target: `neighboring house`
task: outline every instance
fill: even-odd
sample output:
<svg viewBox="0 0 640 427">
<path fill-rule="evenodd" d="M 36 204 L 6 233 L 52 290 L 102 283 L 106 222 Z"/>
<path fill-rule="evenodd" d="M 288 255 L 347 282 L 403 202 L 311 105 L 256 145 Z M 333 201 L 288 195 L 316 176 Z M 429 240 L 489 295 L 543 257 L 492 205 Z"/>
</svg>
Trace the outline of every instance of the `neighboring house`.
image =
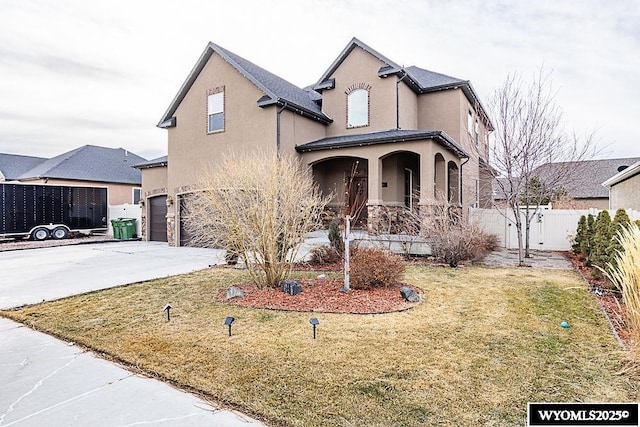
<svg viewBox="0 0 640 427">
<path fill-rule="evenodd" d="M 609 193 L 609 209 L 617 209 L 622 208 L 640 211 L 640 158 L 639 161 L 622 170 L 617 174 L 603 182 L 602 185 Z"/>
<path fill-rule="evenodd" d="M 552 202 L 553 209 L 609 209 L 609 192 L 601 183 L 640 160 L 640 158 L 618 158 L 614 159 L 591 160 L 576 162 L 562 162 L 545 164 L 536 170 L 536 174 L 542 178 L 546 176 L 562 176 L 566 174 L 566 178 L 560 179 L 556 186 L 562 187 L 566 194 L 559 199 Z M 571 171 L 567 175 L 566 171 Z"/>
<path fill-rule="evenodd" d="M 87 145 L 49 159 L 33 158 L 30 169 L 23 166 L 32 161 L 28 159 L 16 159 L 23 156 L 16 156 L 12 159 L 7 157 L 13 155 L 0 155 L 0 170 L 6 176 L 3 166 L 4 158 L 11 162 L 11 166 L 4 166 L 5 170 L 21 169 L 19 173 L 12 173 L 11 179 L 23 182 L 45 183 L 63 185 L 107 186 L 108 190 L 108 205 L 134 204 L 139 202 L 141 190 L 141 172 L 132 166 L 147 160 L 121 148 L 116 149 Z M 21 166 L 17 166 L 20 161 Z"/>
<path fill-rule="evenodd" d="M 312 169 L 314 178 L 324 192 L 342 191 L 344 181 L 353 178 L 359 198 L 367 203 L 359 224 L 374 224 L 384 207 L 388 208 L 409 206 L 427 214 L 435 198 L 445 198 L 464 213 L 472 206 L 489 206 L 491 175 L 485 167 L 488 155 L 487 137 L 493 127 L 470 82 L 416 67 L 403 67 L 354 37 L 314 85 L 300 88 L 216 44 L 209 43 L 158 124 L 168 131 L 168 159 L 137 166 L 142 170 L 147 222 L 146 239 L 168 241 L 170 245 L 188 245 L 189 239 L 180 221 L 183 202 L 191 192 L 198 191 L 199 175 L 222 154 L 231 150 L 269 149 L 298 154 Z M 337 197 L 330 206 L 336 211 L 345 201 Z M 351 177 L 352 165 L 358 161 L 357 176 Z M 419 198 L 413 197 L 419 189 Z"/>
<path fill-rule="evenodd" d="M 10 181 L 17 180 L 21 175 L 48 159 L 47 158 L 28 156 L 0 153 L 0 181 Z"/>
</svg>

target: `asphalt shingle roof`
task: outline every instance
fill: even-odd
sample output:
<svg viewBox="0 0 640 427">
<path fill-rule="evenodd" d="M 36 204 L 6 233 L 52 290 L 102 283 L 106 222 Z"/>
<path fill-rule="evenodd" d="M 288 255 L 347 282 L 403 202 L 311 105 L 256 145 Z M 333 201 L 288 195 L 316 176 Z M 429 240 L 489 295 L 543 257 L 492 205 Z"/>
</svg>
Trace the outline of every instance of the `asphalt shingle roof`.
<svg viewBox="0 0 640 427">
<path fill-rule="evenodd" d="M 115 149 L 88 145 L 84 146 L 44 161 L 20 175 L 17 179 L 24 180 L 50 178 L 113 183 L 141 185 L 141 171 L 131 166 L 147 160 L 121 148 Z"/>
<path fill-rule="evenodd" d="M 16 180 L 21 175 L 35 167 L 39 164 L 47 160 L 47 158 L 28 156 L 0 153 L 0 172 L 7 181 Z"/>
<path fill-rule="evenodd" d="M 469 82 L 443 74 L 434 72 L 414 66 L 411 66 L 406 68 L 407 73 L 416 81 L 418 82 L 422 89 L 426 90 L 430 89 L 455 85 L 461 85 Z"/>
<path fill-rule="evenodd" d="M 160 157 L 144 162 L 136 164 L 133 165 L 134 168 L 141 169 L 145 169 L 155 167 L 166 166 L 168 163 L 168 156 L 166 155 L 161 157 Z"/>
<path fill-rule="evenodd" d="M 382 144 L 432 139 L 436 140 L 459 157 L 465 158 L 469 156 L 458 144 L 445 133 L 441 131 L 431 130 L 427 131 L 423 130 L 414 130 L 395 129 L 385 131 L 360 134 L 345 135 L 321 139 L 300 145 L 295 147 L 298 152 L 305 152 L 358 146 Z"/>
<path fill-rule="evenodd" d="M 558 167 L 565 168 L 568 166 L 575 171 L 569 182 L 560 183 L 571 197 L 580 199 L 597 198 L 609 198 L 609 193 L 608 189 L 602 186 L 603 182 L 619 173 L 622 168 L 630 166 L 639 161 L 640 158 L 620 158 L 612 159 L 592 160 L 577 162 L 573 162 L 551 163 L 543 165 L 535 171 L 542 179 L 547 172 L 552 174 L 553 169 Z"/>
</svg>

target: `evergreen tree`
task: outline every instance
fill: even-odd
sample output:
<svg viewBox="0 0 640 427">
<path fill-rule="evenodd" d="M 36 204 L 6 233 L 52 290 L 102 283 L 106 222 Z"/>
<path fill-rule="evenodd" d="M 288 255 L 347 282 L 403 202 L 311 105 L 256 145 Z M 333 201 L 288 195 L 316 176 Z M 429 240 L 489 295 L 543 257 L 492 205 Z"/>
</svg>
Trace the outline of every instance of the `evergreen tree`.
<svg viewBox="0 0 640 427">
<path fill-rule="evenodd" d="M 611 243 L 612 238 L 611 229 L 611 218 L 607 210 L 603 210 L 598 215 L 595 222 L 595 232 L 591 252 L 591 259 L 593 264 L 604 269 L 609 261 L 609 255 L 607 250 Z"/>
<path fill-rule="evenodd" d="M 575 254 L 581 254 L 582 243 L 587 237 L 586 235 L 587 231 L 587 220 L 585 215 L 582 215 L 579 220 L 575 236 L 573 240 L 572 249 Z"/>
<path fill-rule="evenodd" d="M 625 209 L 621 208 L 617 210 L 611 225 L 610 233 L 612 237 L 609 245 L 607 251 L 609 262 L 606 269 L 608 272 L 617 267 L 616 259 L 616 255 L 624 250 L 623 247 L 617 237 L 621 233 L 629 227 L 630 223 L 630 219 Z"/>
<path fill-rule="evenodd" d="M 592 214 L 588 214 L 586 219 L 585 236 L 583 240 L 581 241 L 580 252 L 584 257 L 586 266 L 591 266 L 592 264 L 591 254 L 595 231 L 595 219 Z"/>
</svg>

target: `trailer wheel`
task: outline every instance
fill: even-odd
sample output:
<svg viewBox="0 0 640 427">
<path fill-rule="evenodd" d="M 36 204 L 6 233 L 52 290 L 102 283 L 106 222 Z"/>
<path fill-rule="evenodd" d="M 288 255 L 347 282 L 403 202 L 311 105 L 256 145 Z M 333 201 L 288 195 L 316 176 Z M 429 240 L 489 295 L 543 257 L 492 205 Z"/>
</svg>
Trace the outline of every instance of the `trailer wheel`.
<svg viewBox="0 0 640 427">
<path fill-rule="evenodd" d="M 32 233 L 32 239 L 38 241 L 42 241 L 48 239 L 50 234 L 49 235 L 49 230 L 43 227 L 39 227 L 41 228 L 36 228 Z"/>
<path fill-rule="evenodd" d="M 64 227 L 55 227 L 51 234 L 54 239 L 58 240 L 67 238 L 69 234 L 68 230 Z"/>
</svg>

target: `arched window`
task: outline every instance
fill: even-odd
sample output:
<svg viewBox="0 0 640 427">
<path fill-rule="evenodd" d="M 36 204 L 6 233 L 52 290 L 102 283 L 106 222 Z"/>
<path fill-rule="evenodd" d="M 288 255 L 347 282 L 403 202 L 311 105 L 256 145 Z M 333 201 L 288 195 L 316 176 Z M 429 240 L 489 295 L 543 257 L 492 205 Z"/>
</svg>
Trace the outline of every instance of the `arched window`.
<svg viewBox="0 0 640 427">
<path fill-rule="evenodd" d="M 369 124 L 369 92 L 364 89 L 357 89 L 348 94 L 347 99 L 347 128 L 366 126 Z"/>
</svg>

